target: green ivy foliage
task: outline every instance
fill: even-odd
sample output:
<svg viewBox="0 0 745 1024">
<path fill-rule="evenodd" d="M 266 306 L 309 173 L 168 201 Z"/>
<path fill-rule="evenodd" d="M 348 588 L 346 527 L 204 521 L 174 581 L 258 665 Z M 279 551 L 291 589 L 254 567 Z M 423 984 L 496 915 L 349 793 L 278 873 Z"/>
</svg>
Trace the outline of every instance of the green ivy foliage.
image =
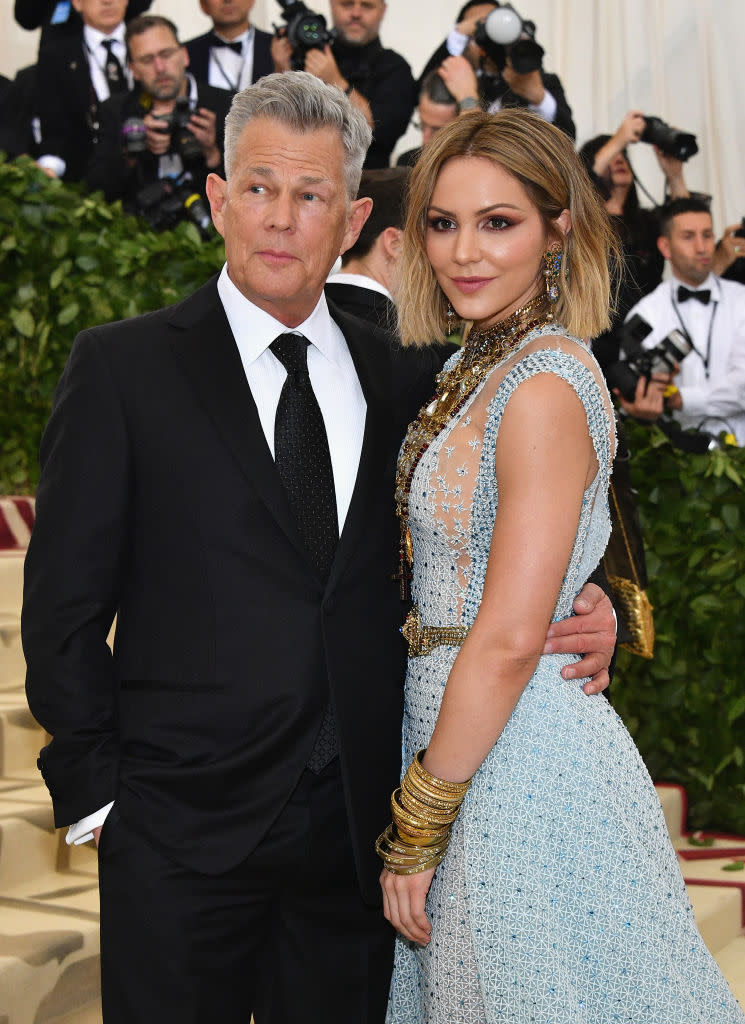
<svg viewBox="0 0 745 1024">
<path fill-rule="evenodd" d="M 182 222 L 174 231 L 154 233 L 138 220 L 123 214 L 119 204 L 109 205 L 100 196 L 49 178 L 25 157 L 9 163 L 0 157 L 0 493 L 32 492 L 38 479 L 38 444 L 50 410 L 54 390 L 76 334 L 86 327 L 143 313 L 178 301 L 204 282 L 220 267 L 224 259 L 222 240 L 217 236 L 205 244 L 194 225 Z"/>
<path fill-rule="evenodd" d="M 647 661 L 621 650 L 611 700 L 634 737 L 654 779 L 684 785 L 689 797 L 689 827 L 745 834 L 745 450 L 729 447 L 703 455 L 692 455 L 673 448 L 661 431 L 628 423 L 633 483 L 638 492 L 649 576 L 648 594 L 654 607 L 656 638 L 654 659 Z"/>
<path fill-rule="evenodd" d="M 655 659 L 648 662 L 621 651 L 612 700 L 631 730 L 655 780 L 679 782 L 689 791 L 691 827 L 745 832 L 745 452 L 729 449 L 695 457 L 674 450 L 660 431 L 631 427 L 632 469 L 644 527 L 657 634 Z M 38 443 L 50 410 L 53 392 L 77 331 L 92 325 L 149 311 L 179 300 L 210 277 L 223 262 L 222 240 L 202 242 L 195 227 L 185 223 L 172 232 L 155 233 L 97 196 L 48 178 L 27 159 L 7 162 L 0 162 L 0 493 L 32 493 L 38 478 Z"/>
</svg>

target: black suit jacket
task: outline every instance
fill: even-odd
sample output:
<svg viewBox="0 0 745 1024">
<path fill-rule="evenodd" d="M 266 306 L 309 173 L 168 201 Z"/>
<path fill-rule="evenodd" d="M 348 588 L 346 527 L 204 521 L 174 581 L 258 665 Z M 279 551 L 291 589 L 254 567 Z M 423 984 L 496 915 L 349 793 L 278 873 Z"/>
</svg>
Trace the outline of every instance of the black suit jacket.
<svg viewBox="0 0 745 1024">
<path fill-rule="evenodd" d="M 429 396 L 435 364 L 427 353 L 395 351 L 387 336 L 353 317 L 331 310 L 347 340 L 367 403 L 364 439 L 355 490 L 327 584 L 321 582 L 306 554 L 266 441 L 214 280 L 180 304 L 146 316 L 85 331 L 77 339 L 60 382 L 41 450 L 42 473 L 37 495 L 37 518 L 27 557 L 23 618 L 28 700 L 34 716 L 54 736 L 39 761 L 54 803 L 56 825 L 67 825 L 116 798 L 121 816 L 176 860 L 207 873 L 221 873 L 245 858 L 267 832 L 298 781 L 312 748 L 330 690 L 338 731 L 346 803 L 363 895 L 377 902 L 379 865 L 373 842 L 390 818 L 388 800 L 399 773 L 404 647 L 399 632 L 402 610 L 392 575 L 397 538 L 392 492 L 396 454 L 406 423 Z M 118 615 L 113 656 L 105 643 L 114 613 Z"/>
<path fill-rule="evenodd" d="M 337 307 L 361 319 L 375 324 L 383 330 L 395 333 L 397 328 L 396 311 L 394 303 L 386 296 L 374 289 L 345 283 L 334 283 L 332 279 L 325 286 L 326 295 Z"/>
<path fill-rule="evenodd" d="M 185 43 L 189 56 L 189 68 L 197 80 L 207 82 L 208 80 L 211 32 L 208 32 Z M 251 84 L 267 74 L 273 73 L 274 67 L 270 50 L 272 34 L 254 27 L 254 52 Z M 226 82 L 225 89 L 230 91 Z"/>
<path fill-rule="evenodd" d="M 140 154 L 132 164 L 124 154 L 121 137 L 122 125 L 128 117 L 145 117 L 146 111 L 140 90 L 129 93 L 114 95 L 100 105 L 98 112 L 98 129 L 86 171 L 86 181 L 92 190 L 102 189 L 107 200 L 124 199 L 126 208 L 136 210 L 135 195 L 146 185 L 158 179 L 159 158 L 147 151 Z M 216 143 L 222 155 L 224 148 L 224 125 L 232 95 L 197 80 L 197 106 L 216 112 Z M 209 171 L 203 159 L 201 155 L 187 165 L 195 188 L 203 194 L 205 181 Z M 221 165 L 214 169 L 219 175 L 224 173 Z"/>
</svg>

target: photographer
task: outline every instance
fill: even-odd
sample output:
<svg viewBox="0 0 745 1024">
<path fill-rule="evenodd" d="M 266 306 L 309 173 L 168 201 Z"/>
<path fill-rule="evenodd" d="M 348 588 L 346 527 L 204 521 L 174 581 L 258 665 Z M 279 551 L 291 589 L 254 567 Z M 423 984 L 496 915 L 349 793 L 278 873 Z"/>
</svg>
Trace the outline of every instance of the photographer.
<svg viewBox="0 0 745 1024">
<path fill-rule="evenodd" d="M 683 428 L 698 428 L 717 434 L 723 430 L 733 434 L 739 446 L 745 444 L 745 286 L 716 277 L 712 272 L 715 247 L 715 236 L 707 203 L 699 199 L 683 198 L 673 201 L 662 209 L 658 248 L 671 267 L 671 277 L 646 296 L 630 311 L 628 319 L 638 314 L 652 329 L 641 342 L 645 349 L 653 349 L 674 330 L 681 331 L 692 348 L 680 361 L 678 371 L 666 378 L 662 376 L 652 381 L 649 390 L 640 379 L 633 402 L 616 392 L 620 405 L 628 413 L 647 420 L 655 420 L 665 408 L 672 412 Z"/>
<path fill-rule="evenodd" d="M 198 82 L 187 72 L 188 54 L 179 43 L 175 26 L 165 17 L 144 15 L 131 22 L 127 30 L 129 65 L 138 87 L 131 95 L 113 98 L 101 106 L 101 128 L 87 175 L 88 184 L 93 189 L 102 189 L 108 200 L 123 199 L 126 211 L 146 215 L 153 206 L 151 221 L 155 227 L 168 226 L 157 222 L 158 183 L 164 187 L 164 197 L 170 188 L 187 181 L 191 192 L 202 194 L 209 171 L 221 172 L 224 122 L 231 98 L 228 92 Z"/>
<path fill-rule="evenodd" d="M 543 71 L 541 64 L 542 51 L 533 38 L 534 26 L 526 21 L 520 44 L 529 42 L 535 50 L 535 59 L 528 62 L 529 69 L 514 66 L 511 47 L 495 46 L 486 41 L 481 33 L 487 18 L 501 5 L 495 1 L 468 3 L 459 11 L 455 25 L 444 42 L 434 53 L 425 66 L 421 79 L 434 68 L 438 68 L 445 84 L 464 110 L 478 105 L 492 113 L 504 107 L 524 107 L 554 124 L 574 140 L 576 133 L 571 111 L 558 76 Z M 481 44 L 476 40 L 475 36 L 481 36 Z"/>
<path fill-rule="evenodd" d="M 395 51 L 383 47 L 379 37 L 379 29 L 386 10 L 384 0 L 330 0 L 333 29 L 332 38 L 321 45 L 294 47 L 287 30 L 280 30 L 272 43 L 272 55 L 277 72 L 304 69 L 328 84 L 335 85 L 344 91 L 354 106 L 362 112 L 373 131 L 373 138 L 364 165 L 366 169 L 387 167 L 395 144 L 407 128 L 416 102 L 416 86 L 408 63 Z M 292 19 L 292 11 L 306 6 L 279 0 L 287 19 Z"/>
</svg>

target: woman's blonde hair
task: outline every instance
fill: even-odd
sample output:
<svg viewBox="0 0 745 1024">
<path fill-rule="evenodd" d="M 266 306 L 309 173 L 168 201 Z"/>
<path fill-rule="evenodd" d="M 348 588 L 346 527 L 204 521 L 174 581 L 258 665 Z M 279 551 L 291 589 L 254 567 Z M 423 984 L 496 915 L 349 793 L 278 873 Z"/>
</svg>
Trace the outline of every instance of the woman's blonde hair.
<svg viewBox="0 0 745 1024">
<path fill-rule="evenodd" d="M 404 344 L 422 345 L 445 339 L 447 302 L 427 258 L 425 246 L 429 206 L 438 176 L 445 162 L 456 157 L 481 157 L 495 162 L 520 182 L 542 218 L 550 239 L 562 242 L 564 253 L 559 284 L 560 296 L 554 307 L 555 319 L 571 333 L 580 337 L 594 337 L 609 326 L 611 306 L 610 274 L 618 269 L 620 258 L 619 246 L 605 210 L 567 136 L 540 117 L 526 110 L 506 109 L 492 115 L 479 111 L 466 113 L 441 130 L 423 152 L 412 173 L 409 188 L 398 301 L 399 331 Z M 563 237 L 552 224 L 566 208 L 571 213 L 571 231 Z"/>
</svg>

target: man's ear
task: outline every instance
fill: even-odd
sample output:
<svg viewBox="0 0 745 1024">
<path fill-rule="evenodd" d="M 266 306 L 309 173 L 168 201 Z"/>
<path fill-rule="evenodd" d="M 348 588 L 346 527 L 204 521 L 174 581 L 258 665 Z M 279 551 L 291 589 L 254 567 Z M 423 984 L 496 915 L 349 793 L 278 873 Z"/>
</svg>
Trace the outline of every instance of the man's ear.
<svg viewBox="0 0 745 1024">
<path fill-rule="evenodd" d="M 212 219 L 216 229 L 220 235 L 224 237 L 224 207 L 226 202 L 227 182 L 215 173 L 210 173 L 206 180 L 206 193 L 210 204 Z"/>
<path fill-rule="evenodd" d="M 384 229 L 380 236 L 383 251 L 387 259 L 393 262 L 397 262 L 401 254 L 403 239 L 403 233 L 401 229 L 391 226 Z"/>
<path fill-rule="evenodd" d="M 351 203 L 349 213 L 347 219 L 347 226 L 340 251 L 340 255 L 347 251 L 356 242 L 361 230 L 373 209 L 373 200 L 368 197 L 355 200 Z"/>
<path fill-rule="evenodd" d="M 669 238 L 664 235 L 660 235 L 657 240 L 657 247 L 661 254 L 663 255 L 664 259 L 670 261 L 671 257 L 671 251 Z"/>
</svg>

